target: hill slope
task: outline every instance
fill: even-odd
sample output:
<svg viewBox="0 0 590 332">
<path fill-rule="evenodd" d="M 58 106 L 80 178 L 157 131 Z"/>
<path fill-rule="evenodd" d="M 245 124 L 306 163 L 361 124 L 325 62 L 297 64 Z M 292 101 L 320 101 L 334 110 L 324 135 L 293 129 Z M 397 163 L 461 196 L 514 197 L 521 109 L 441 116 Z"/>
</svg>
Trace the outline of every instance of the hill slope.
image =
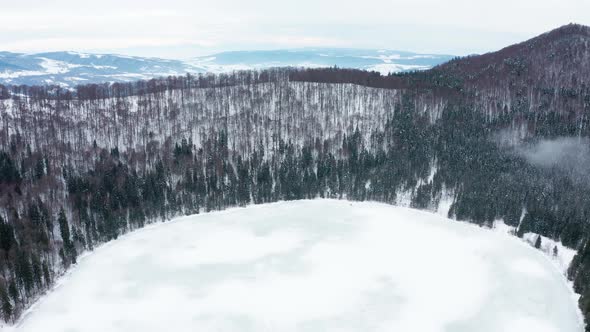
<svg viewBox="0 0 590 332">
<path fill-rule="evenodd" d="M 552 86 L 557 84 L 565 87 L 576 88 L 588 83 L 590 70 L 590 27 L 574 24 L 570 24 L 551 31 L 524 42 L 509 46 L 499 51 L 471 57 L 463 58 L 439 65 L 436 69 L 453 74 L 478 87 L 495 86 L 502 86 L 502 81 L 509 81 L 505 83 L 522 83 L 537 86 Z"/>
</svg>

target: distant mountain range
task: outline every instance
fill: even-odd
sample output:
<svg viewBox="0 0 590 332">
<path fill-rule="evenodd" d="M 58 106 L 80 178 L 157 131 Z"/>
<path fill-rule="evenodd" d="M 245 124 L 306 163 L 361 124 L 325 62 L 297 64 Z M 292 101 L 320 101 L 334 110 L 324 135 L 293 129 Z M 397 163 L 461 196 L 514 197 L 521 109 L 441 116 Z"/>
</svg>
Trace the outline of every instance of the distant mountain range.
<svg viewBox="0 0 590 332">
<path fill-rule="evenodd" d="M 80 84 L 110 82 L 124 82 L 173 75 L 182 75 L 186 73 L 229 72 L 236 70 L 261 69 L 272 67 L 331 67 L 352 68 L 377 71 L 383 74 L 415 70 L 424 70 L 452 59 L 451 55 L 423 54 L 402 51 L 382 50 L 344 49 L 319 48 L 317 49 L 304 49 L 261 51 L 242 51 L 224 52 L 206 56 L 197 57 L 187 60 L 177 60 L 106 54 L 93 54 L 74 52 L 56 52 L 29 54 L 5 52 L 0 52 L 0 83 L 16 85 L 44 85 L 55 84 L 70 87 Z"/>
<path fill-rule="evenodd" d="M 328 67 L 335 66 L 343 68 L 352 68 L 377 71 L 382 73 L 399 72 L 413 70 L 424 70 L 452 59 L 451 55 L 423 54 L 402 51 L 382 50 L 347 49 L 320 49 L 302 49 L 267 51 L 245 51 L 225 52 L 203 57 L 196 58 L 190 63 L 205 68 L 209 71 L 218 72 L 230 71 L 236 69 L 256 69 L 274 67 Z"/>
</svg>

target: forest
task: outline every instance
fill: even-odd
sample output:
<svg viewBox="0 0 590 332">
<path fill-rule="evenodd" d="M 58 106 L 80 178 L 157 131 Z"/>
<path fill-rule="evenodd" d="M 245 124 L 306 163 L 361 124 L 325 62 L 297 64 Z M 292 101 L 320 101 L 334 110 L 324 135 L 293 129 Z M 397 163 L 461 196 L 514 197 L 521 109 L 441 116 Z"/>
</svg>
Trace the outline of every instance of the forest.
<svg viewBox="0 0 590 332">
<path fill-rule="evenodd" d="M 175 217 L 252 204 L 322 197 L 406 205 L 419 209 L 436 210 L 443 199 L 453 201 L 447 216 L 491 228 L 498 219 L 517 228 L 516 236 L 531 232 L 549 237 L 578 250 L 568 274 L 581 298 L 579 307 L 590 318 L 590 185 L 557 167 L 539 167 L 518 151 L 521 147 L 560 137 L 589 138 L 590 87 L 581 75 L 575 79 L 548 80 L 547 72 L 578 63 L 577 73 L 590 70 L 577 59 L 587 59 L 588 42 L 582 52 L 578 40 L 588 40 L 589 33 L 574 26 L 529 42 L 522 48 L 499 51 L 481 66 L 482 59 L 470 57 L 457 59 L 429 71 L 382 76 L 376 73 L 335 68 L 317 69 L 277 69 L 237 72 L 231 74 L 172 77 L 137 82 L 79 86 L 74 91 L 57 87 L 0 86 L 0 302 L 2 319 L 14 323 L 26 308 L 49 288 L 75 262 L 79 254 L 149 223 L 165 222 Z M 517 61 L 522 50 L 535 53 L 540 41 L 572 56 L 537 63 Z"/>
</svg>

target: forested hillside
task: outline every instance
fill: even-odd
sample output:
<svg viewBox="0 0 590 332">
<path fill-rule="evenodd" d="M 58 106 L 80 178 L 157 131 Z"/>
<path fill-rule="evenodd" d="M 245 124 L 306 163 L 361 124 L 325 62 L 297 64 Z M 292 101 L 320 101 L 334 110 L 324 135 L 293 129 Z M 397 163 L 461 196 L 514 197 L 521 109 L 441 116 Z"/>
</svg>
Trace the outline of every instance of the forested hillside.
<svg viewBox="0 0 590 332">
<path fill-rule="evenodd" d="M 384 76 L 374 73 L 344 69 L 272 70 L 216 75 L 186 76 L 124 84 L 86 85 L 73 91 L 52 87 L 0 86 L 0 303 L 4 320 L 13 322 L 30 303 L 53 284 L 56 277 L 74 263 L 79 253 L 148 223 L 168 220 L 174 216 L 204 212 L 248 204 L 319 197 L 371 200 L 436 210 L 442 200 L 452 201 L 448 216 L 490 227 L 497 219 L 517 228 L 517 236 L 531 231 L 560 241 L 565 245 L 580 250 L 569 271 L 585 314 L 590 314 L 590 234 L 590 180 L 572 171 L 586 166 L 571 162 L 571 169 L 555 163 L 540 163 L 533 147 L 546 142 L 570 142 L 584 152 L 588 150 L 590 99 L 589 28 L 572 24 L 512 48 L 481 56 L 457 59 L 428 71 Z"/>
</svg>

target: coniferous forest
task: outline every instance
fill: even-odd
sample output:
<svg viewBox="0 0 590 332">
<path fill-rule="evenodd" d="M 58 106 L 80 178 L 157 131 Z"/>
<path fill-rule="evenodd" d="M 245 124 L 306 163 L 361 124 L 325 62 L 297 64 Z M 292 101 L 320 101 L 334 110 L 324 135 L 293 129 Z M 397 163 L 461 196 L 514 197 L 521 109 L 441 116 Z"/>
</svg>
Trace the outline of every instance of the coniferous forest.
<svg viewBox="0 0 590 332">
<path fill-rule="evenodd" d="M 437 210 L 442 201 L 451 201 L 448 217 L 489 227 L 499 220 L 517 229 L 517 237 L 530 232 L 549 237 L 579 251 L 567 273 L 581 297 L 580 308 L 590 318 L 590 182 L 583 176 L 557 165 L 539 166 L 522 150 L 544 141 L 567 138 L 588 146 L 590 103 L 590 29 L 572 24 L 494 53 L 457 59 L 427 71 L 384 76 L 370 72 L 334 68 L 320 69 L 276 69 L 228 74 L 173 77 L 130 83 L 78 86 L 74 91 L 56 87 L 0 86 L 0 311 L 4 321 L 15 321 L 28 306 L 55 283 L 81 253 L 149 223 L 165 222 L 173 217 L 253 204 L 320 197 L 404 204 L 420 209 Z"/>
</svg>

